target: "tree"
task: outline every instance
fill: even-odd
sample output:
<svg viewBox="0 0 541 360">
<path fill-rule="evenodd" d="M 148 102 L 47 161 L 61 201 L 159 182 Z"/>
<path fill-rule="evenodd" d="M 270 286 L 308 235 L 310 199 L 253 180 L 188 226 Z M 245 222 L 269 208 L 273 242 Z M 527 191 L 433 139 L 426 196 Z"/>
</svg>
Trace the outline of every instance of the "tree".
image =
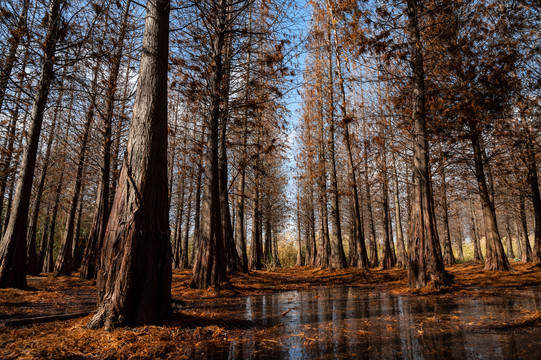
<svg viewBox="0 0 541 360">
<path fill-rule="evenodd" d="M 15 196 L 7 227 L 0 243 L 0 288 L 11 287 L 26 288 L 26 235 L 29 206 L 37 152 L 45 108 L 48 99 L 50 87 L 54 74 L 54 67 L 56 46 L 60 36 L 61 12 L 64 0 L 51 0 L 48 15 L 47 34 L 43 46 L 43 52 L 44 56 L 40 79 L 34 101 L 31 116 L 27 143 L 25 147 Z"/>
<path fill-rule="evenodd" d="M 419 0 L 407 0 L 407 30 L 409 39 L 410 63 L 412 75 L 413 99 L 411 121 L 411 126 L 413 133 L 413 181 L 411 212 L 411 232 L 410 245 L 408 251 L 408 282 L 411 287 L 421 287 L 431 284 L 437 287 L 448 284 L 450 280 L 449 275 L 445 272 L 441 255 L 437 250 L 438 235 L 436 229 L 428 165 L 428 145 L 426 128 L 425 89 L 425 79 L 422 48 L 422 42 L 419 29 Z"/>
<path fill-rule="evenodd" d="M 149 324 L 161 321 L 170 313 L 171 283 L 171 248 L 169 240 L 169 232 L 167 170 L 167 86 L 168 72 L 169 22 L 170 2 L 166 0 L 148 0 L 137 91 L 126 154 L 119 179 L 119 183 L 109 218 L 100 263 L 108 265 L 100 267 L 98 274 L 98 310 L 87 326 L 91 328 Z"/>
</svg>

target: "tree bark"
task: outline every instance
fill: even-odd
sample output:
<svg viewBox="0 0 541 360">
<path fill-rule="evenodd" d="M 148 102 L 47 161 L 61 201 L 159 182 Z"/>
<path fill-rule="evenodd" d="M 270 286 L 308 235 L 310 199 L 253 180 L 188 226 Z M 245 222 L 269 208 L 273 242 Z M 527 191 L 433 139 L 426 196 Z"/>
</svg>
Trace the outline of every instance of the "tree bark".
<svg viewBox="0 0 541 360">
<path fill-rule="evenodd" d="M 15 196 L 6 230 L 0 242 L 0 288 L 12 287 L 21 288 L 26 288 L 26 236 L 29 206 L 37 152 L 45 108 L 47 101 L 52 80 L 54 76 L 54 66 L 56 46 L 59 34 L 59 27 L 61 19 L 60 13 L 63 0 L 51 0 L 48 19 L 47 34 L 43 46 L 44 60 L 40 79 L 31 114 L 31 122 L 26 145 L 24 151 Z"/>
<path fill-rule="evenodd" d="M 111 70 L 107 81 L 107 85 L 105 111 L 103 117 L 103 142 L 100 180 L 97 193 L 97 210 L 95 214 L 89 234 L 80 271 L 81 277 L 85 279 L 94 279 L 100 266 L 99 262 L 101 247 L 102 249 L 106 229 L 110 211 L 110 184 L 111 162 L 112 128 L 112 120 L 114 113 L 114 105 L 118 79 L 123 52 L 124 44 L 124 40 L 127 30 L 129 10 L 132 1 L 127 1 L 124 10 L 119 33 L 119 37 L 115 44 L 116 49 L 111 58 Z"/>
<path fill-rule="evenodd" d="M 484 164 L 479 135 L 474 131 L 471 136 L 471 141 L 473 149 L 473 153 L 475 166 L 475 174 L 478 185 L 481 202 L 483 217 L 486 233 L 486 247 L 485 270 L 502 271 L 507 271 L 512 270 L 504 251 L 497 224 L 494 206 L 490 199 L 489 190 L 486 181 L 484 169 Z"/>
<path fill-rule="evenodd" d="M 167 92 L 170 1 L 166 0 L 148 0 L 142 54 L 132 122 L 126 152 L 119 180 L 119 186 L 113 203 L 101 254 L 101 263 L 108 265 L 100 267 L 97 280 L 98 296 L 98 311 L 86 326 L 90 328 L 142 325 L 161 322 L 170 312 L 172 270 L 171 272 L 171 248 L 169 238 L 169 220 L 167 174 L 167 143 L 168 139 L 167 114 Z"/>
<path fill-rule="evenodd" d="M 206 288 L 210 286 L 218 286 L 220 282 L 227 280 L 227 262 L 224 256 L 225 246 L 223 235 L 220 199 L 219 145 L 220 133 L 220 121 L 221 117 L 220 110 L 222 92 L 220 88 L 223 84 L 224 69 L 223 62 L 223 53 L 225 42 L 227 11 L 227 0 L 219 0 L 216 4 L 215 24 L 216 31 L 211 42 L 211 66 L 209 78 L 210 84 L 210 102 L 209 115 L 207 123 L 207 150 L 205 156 L 205 175 L 203 187 L 203 198 L 201 212 L 201 222 L 200 243 L 194 266 L 193 277 L 194 285 L 199 288 Z"/>
<path fill-rule="evenodd" d="M 340 219 L 340 206 L 337 175 L 336 169 L 335 142 L 334 86 L 333 75 L 333 53 L 332 48 L 330 23 L 333 20 L 329 21 L 328 39 L 328 54 L 329 58 L 328 65 L 328 101 L 329 143 L 328 154 L 330 158 L 330 189 L 331 187 L 330 215 L 332 224 L 331 251 L 329 262 L 329 267 L 339 269 L 347 267 L 347 262 L 343 248 L 341 224 Z"/>
<path fill-rule="evenodd" d="M 418 20 L 418 0 L 407 0 L 407 7 L 408 22 L 407 27 L 410 45 L 410 62 L 413 78 L 412 130 L 413 134 L 413 159 L 412 168 L 413 172 L 411 214 L 411 232 L 410 245 L 408 251 L 408 282 L 411 287 L 423 287 L 429 284 L 436 287 L 449 284 L 451 279 L 444 269 L 443 261 L 437 250 L 438 235 L 436 231 L 434 213 L 428 166 L 429 163 L 425 108 L 425 79 L 422 48 Z"/>
</svg>

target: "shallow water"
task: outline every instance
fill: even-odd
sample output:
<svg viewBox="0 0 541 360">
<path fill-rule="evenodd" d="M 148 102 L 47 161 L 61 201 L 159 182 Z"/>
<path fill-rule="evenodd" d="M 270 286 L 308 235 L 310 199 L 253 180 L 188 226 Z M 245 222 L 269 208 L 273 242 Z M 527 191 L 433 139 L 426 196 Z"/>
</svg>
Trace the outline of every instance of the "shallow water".
<svg viewBox="0 0 541 360">
<path fill-rule="evenodd" d="M 493 326 L 513 321 L 528 311 L 541 310 L 541 291 L 531 291 L 515 296 L 477 298 L 403 296 L 371 290 L 340 287 L 295 291 L 230 299 L 202 305 L 210 311 L 218 311 L 231 318 L 245 321 L 249 325 L 224 346 L 209 346 L 202 352 L 192 352 L 191 357 L 215 359 L 242 359 L 265 358 L 288 359 L 327 359 L 346 358 L 384 359 L 391 358 L 418 359 L 504 359 L 541 358 L 541 329 L 534 327 L 503 328 Z"/>
</svg>

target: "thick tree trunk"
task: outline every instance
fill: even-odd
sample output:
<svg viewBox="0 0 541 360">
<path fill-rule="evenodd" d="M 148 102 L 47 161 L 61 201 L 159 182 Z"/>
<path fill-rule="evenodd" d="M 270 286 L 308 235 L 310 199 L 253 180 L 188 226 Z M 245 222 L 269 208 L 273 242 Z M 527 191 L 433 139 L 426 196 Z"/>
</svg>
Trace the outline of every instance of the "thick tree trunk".
<svg viewBox="0 0 541 360">
<path fill-rule="evenodd" d="M 331 251 L 329 262 L 330 268 L 344 268 L 348 266 L 343 247 L 342 234 L 340 216 L 340 205 L 337 174 L 336 168 L 335 143 L 335 116 L 334 111 L 335 107 L 334 102 L 333 59 L 333 49 L 331 41 L 331 32 L 329 27 L 328 36 L 328 51 L 329 55 L 328 68 L 329 75 L 328 90 L 329 101 L 328 105 L 329 145 L 328 154 L 330 158 L 330 192 L 331 196 L 330 207 L 330 215 L 332 224 Z"/>
<path fill-rule="evenodd" d="M 44 56 L 43 67 L 32 110 L 30 127 L 24 152 L 14 200 L 10 214 L 8 225 L 0 243 L 0 288 L 12 287 L 21 288 L 26 288 L 26 237 L 29 206 L 37 152 L 45 108 L 49 94 L 50 86 L 54 76 L 54 56 L 59 33 L 59 27 L 61 19 L 60 10 L 63 0 L 51 0 L 49 9 L 47 33 L 43 46 Z"/>
<path fill-rule="evenodd" d="M 486 239 L 486 247 L 485 270 L 507 271 L 511 269 L 503 248 L 496 220 L 496 214 L 494 210 L 494 204 L 491 202 L 488 187 L 486 181 L 483 161 L 483 157 L 478 134 L 474 132 L 471 137 L 475 167 L 475 175 L 479 189 L 479 193 L 481 200 L 481 207 L 483 214 L 483 221 L 485 225 Z"/>
<path fill-rule="evenodd" d="M 539 187 L 539 183 L 537 171 L 537 167 L 536 154 L 533 148 L 529 147 L 527 151 L 527 162 L 528 174 L 527 178 L 530 185 L 534 210 L 534 244 L 532 261 L 536 263 L 541 263 L 541 196 Z"/>
<path fill-rule="evenodd" d="M 77 207 L 83 180 L 83 172 L 88 144 L 90 129 L 94 116 L 96 93 L 98 81 L 100 62 L 97 62 L 94 69 L 93 78 L 91 88 L 91 95 L 89 101 L 89 108 L 86 115 L 84 127 L 81 142 L 81 146 L 77 166 L 75 182 L 66 220 L 66 224 L 59 253 L 56 262 L 53 276 L 66 275 L 70 276 L 73 269 L 72 258 L 74 230 Z"/>
<path fill-rule="evenodd" d="M 484 169 L 484 164 L 479 135 L 474 132 L 471 137 L 475 167 L 475 174 L 478 185 L 486 234 L 486 247 L 485 270 L 502 271 L 509 271 L 511 268 L 503 248 L 497 224 L 494 206 L 490 199 L 489 190 L 487 186 Z"/>
<path fill-rule="evenodd" d="M 167 174 L 167 83 L 170 4 L 168 0 L 148 0 L 147 5 L 142 56 L 132 122 L 125 156 L 119 180 L 119 186 L 113 203 L 101 254 L 101 263 L 107 265 L 99 268 L 97 285 L 98 291 L 98 310 L 87 326 L 91 328 L 141 325 L 160 322 L 170 313 L 171 285 L 171 250 L 169 238 L 169 220 Z"/>
<path fill-rule="evenodd" d="M 422 46 L 418 22 L 418 0 L 407 0 L 408 31 L 411 57 L 410 63 L 413 74 L 413 102 L 412 106 L 413 158 L 412 170 L 413 170 L 411 214 L 411 232 L 410 245 L 408 251 L 408 281 L 410 286 L 418 288 L 430 284 L 436 287 L 448 284 L 451 277 L 446 273 L 441 257 L 437 250 L 438 236 L 435 225 L 435 217 L 430 186 L 428 151 L 425 111 L 425 78 L 423 61 Z"/>
<path fill-rule="evenodd" d="M 100 265 L 99 261 L 110 211 L 110 184 L 111 162 L 112 132 L 112 121 L 114 113 L 114 106 L 118 80 L 124 45 L 124 39 L 127 31 L 129 10 L 132 1 L 127 1 L 125 5 L 120 27 L 119 36 L 116 42 L 116 48 L 111 58 L 111 68 L 107 83 L 106 100 L 105 109 L 103 117 L 103 143 L 100 181 L 97 194 L 97 211 L 95 214 L 87 242 L 80 272 L 81 277 L 85 279 L 94 279 L 97 275 L 98 270 Z"/>
<path fill-rule="evenodd" d="M 223 59 L 223 51 L 225 43 L 225 39 L 227 12 L 227 0 L 219 0 L 216 7 L 216 31 L 211 43 L 212 58 L 209 78 L 210 84 L 210 105 L 207 129 L 207 150 L 205 156 L 205 175 L 203 187 L 203 198 L 201 212 L 201 224 L 200 243 L 194 266 L 194 285 L 199 288 L 206 288 L 210 286 L 218 286 L 220 282 L 227 280 L 227 260 L 225 256 L 225 244 L 223 236 L 220 197 L 220 176 L 219 155 L 220 121 L 221 117 L 220 110 L 223 79 L 224 74 Z"/>
</svg>

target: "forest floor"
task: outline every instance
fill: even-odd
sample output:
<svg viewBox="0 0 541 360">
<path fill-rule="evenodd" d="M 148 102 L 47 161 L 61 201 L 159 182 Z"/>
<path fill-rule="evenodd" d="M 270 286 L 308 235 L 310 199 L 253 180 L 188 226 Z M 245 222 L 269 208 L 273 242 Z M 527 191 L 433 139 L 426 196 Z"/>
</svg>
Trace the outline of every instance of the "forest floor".
<svg viewBox="0 0 541 360">
<path fill-rule="evenodd" d="M 541 284 L 541 267 L 526 263 L 519 262 L 512 264 L 515 271 L 506 273 L 484 271 L 481 264 L 467 263 L 446 267 L 454 277 L 454 286 L 441 289 L 409 289 L 406 284 L 406 269 L 383 270 L 376 269 L 364 274 L 355 269 L 329 270 L 310 267 L 286 268 L 269 271 L 254 271 L 247 274 L 236 274 L 219 289 L 201 290 L 190 288 L 191 270 L 175 270 L 173 274 L 172 299 L 183 299 L 187 304 L 185 309 L 178 310 L 161 326 L 148 326 L 107 331 L 85 329 L 90 317 L 96 303 L 95 282 L 80 280 L 78 276 L 53 278 L 47 275 L 27 278 L 30 290 L 0 289 L 0 359 L 69 358 L 193 358 L 194 351 L 189 354 L 185 351 L 194 347 L 225 346 L 230 342 L 243 337 L 243 333 L 251 327 L 251 323 L 225 311 L 220 311 L 219 304 L 229 299 L 295 290 L 314 289 L 325 287 L 349 286 L 373 292 L 385 292 L 404 296 L 469 298 L 511 296 L 538 289 Z M 541 310 L 523 312 L 510 323 L 498 323 L 494 321 L 486 326 L 541 327 Z M 81 313 L 81 318 L 23 325 L 9 325 L 10 321 L 54 314 Z M 211 301 L 219 306 L 212 308 L 202 308 L 198 305 Z M 260 337 L 266 336 L 262 329 Z"/>
</svg>

